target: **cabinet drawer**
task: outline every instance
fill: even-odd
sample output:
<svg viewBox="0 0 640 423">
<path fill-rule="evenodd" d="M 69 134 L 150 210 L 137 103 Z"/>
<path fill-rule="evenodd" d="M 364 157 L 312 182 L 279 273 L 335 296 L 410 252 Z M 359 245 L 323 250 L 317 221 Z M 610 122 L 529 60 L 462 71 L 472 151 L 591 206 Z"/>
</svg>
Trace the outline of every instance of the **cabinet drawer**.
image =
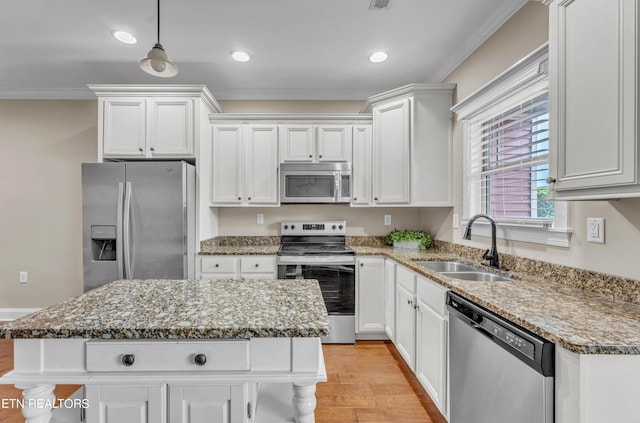
<svg viewBox="0 0 640 423">
<path fill-rule="evenodd" d="M 155 340 L 143 341 L 86 341 L 86 355 L 87 371 L 207 371 L 250 370 L 250 357 L 249 340 L 242 339 L 234 340 L 178 341 L 159 341 Z"/>
<path fill-rule="evenodd" d="M 396 273 L 396 282 L 402 286 L 412 294 L 415 294 L 415 281 L 416 275 L 414 272 L 407 269 L 401 266 L 397 266 Z"/>
<path fill-rule="evenodd" d="M 276 262 L 274 257 L 242 257 L 241 260 L 240 269 L 241 273 L 268 273 L 275 272 L 275 262 Z"/>
<path fill-rule="evenodd" d="M 436 283 L 428 279 L 418 276 L 417 279 L 417 298 L 431 307 L 435 311 L 442 316 L 445 316 L 446 306 L 446 297 L 447 289 Z"/>
<path fill-rule="evenodd" d="M 237 265 L 238 259 L 232 256 L 214 256 L 212 257 L 202 257 L 201 270 L 204 273 L 237 273 Z"/>
</svg>

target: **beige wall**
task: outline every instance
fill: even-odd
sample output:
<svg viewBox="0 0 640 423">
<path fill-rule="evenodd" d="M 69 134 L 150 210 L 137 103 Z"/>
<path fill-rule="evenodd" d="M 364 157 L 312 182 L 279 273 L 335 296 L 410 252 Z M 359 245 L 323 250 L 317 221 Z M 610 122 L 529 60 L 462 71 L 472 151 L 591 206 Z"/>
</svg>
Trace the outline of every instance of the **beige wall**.
<svg viewBox="0 0 640 423">
<path fill-rule="evenodd" d="M 499 243 L 499 251 L 517 255 L 636 279 L 640 279 L 640 268 L 637 264 L 637 253 L 640 249 L 640 199 L 629 199 L 610 202 L 572 202 L 570 206 L 573 231 L 570 248 L 551 247 L 527 243 L 504 241 Z M 462 100 L 548 40 L 548 8 L 540 3 L 530 1 L 465 61 L 443 81 L 457 84 L 457 101 Z M 462 136 L 461 127 L 457 122 L 453 129 L 454 143 L 454 212 L 462 215 Z M 441 225 L 434 233 L 439 233 L 437 238 L 486 249 L 489 239 L 475 236 L 471 242 L 461 240 L 463 228 L 451 230 L 451 214 L 445 217 L 440 213 Z M 604 217 L 606 221 L 606 245 L 586 243 L 586 217 Z M 424 211 L 421 216 L 423 225 L 435 222 L 430 212 Z"/>
<path fill-rule="evenodd" d="M 80 162 L 95 161 L 97 156 L 97 101 L 0 100 L 0 156 L 2 163 L 0 174 L 0 196 L 2 203 L 0 211 L 0 307 L 43 307 L 82 293 L 81 187 Z M 28 284 L 19 284 L 19 271 L 28 271 Z"/>
<path fill-rule="evenodd" d="M 275 208 L 219 208 L 219 235 L 280 235 L 280 221 L 285 220 L 305 219 L 320 220 L 347 220 L 348 235 L 368 235 L 372 236 L 387 235 L 393 228 L 412 229 L 422 228 L 419 208 L 360 208 L 341 205 L 285 205 Z M 256 225 L 256 217 L 258 213 L 264 214 L 264 224 Z M 384 214 L 391 214 L 391 226 L 384 226 Z"/>
</svg>

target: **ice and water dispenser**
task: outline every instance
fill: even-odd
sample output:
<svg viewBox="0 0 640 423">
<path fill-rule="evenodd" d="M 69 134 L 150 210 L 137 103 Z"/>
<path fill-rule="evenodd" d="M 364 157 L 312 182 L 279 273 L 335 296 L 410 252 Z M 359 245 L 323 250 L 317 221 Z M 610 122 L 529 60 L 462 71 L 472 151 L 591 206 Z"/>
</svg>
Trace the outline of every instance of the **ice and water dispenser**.
<svg viewBox="0 0 640 423">
<path fill-rule="evenodd" d="M 91 230 L 92 260 L 96 261 L 116 261 L 116 225 L 92 225 Z"/>
</svg>

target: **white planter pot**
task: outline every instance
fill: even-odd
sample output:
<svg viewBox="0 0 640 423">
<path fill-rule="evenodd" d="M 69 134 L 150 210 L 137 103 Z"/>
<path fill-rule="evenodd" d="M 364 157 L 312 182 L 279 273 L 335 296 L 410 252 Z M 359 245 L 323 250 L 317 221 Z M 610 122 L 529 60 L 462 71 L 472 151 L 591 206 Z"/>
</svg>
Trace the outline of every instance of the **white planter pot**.
<svg viewBox="0 0 640 423">
<path fill-rule="evenodd" d="M 395 249 L 414 250 L 418 250 L 421 242 L 418 240 L 414 241 L 406 241 L 394 242 L 393 244 L 393 248 Z"/>
</svg>

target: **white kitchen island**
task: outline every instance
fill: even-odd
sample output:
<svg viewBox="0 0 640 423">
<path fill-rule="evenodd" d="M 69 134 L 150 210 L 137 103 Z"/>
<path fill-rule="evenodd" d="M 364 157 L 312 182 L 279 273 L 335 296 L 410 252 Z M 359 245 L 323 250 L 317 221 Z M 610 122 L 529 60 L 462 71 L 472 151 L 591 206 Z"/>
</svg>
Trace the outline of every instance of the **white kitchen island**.
<svg viewBox="0 0 640 423">
<path fill-rule="evenodd" d="M 283 391 L 292 407 L 289 414 L 298 422 L 314 422 L 315 384 L 327 380 L 320 339 L 329 332 L 329 320 L 317 280 L 196 280 L 120 280 L 0 327 L 0 337 L 14 339 L 14 370 L 0 378 L 0 383 L 13 384 L 23 390 L 23 413 L 27 423 L 79 421 L 84 414 L 87 423 L 137 423 L 260 422 L 260 409 L 273 409 L 272 405 L 260 401 L 273 401 L 274 392 L 282 392 L 287 383 L 293 388 Z M 71 399 L 63 402 L 53 396 L 54 384 L 77 384 L 85 386 Z"/>
</svg>

